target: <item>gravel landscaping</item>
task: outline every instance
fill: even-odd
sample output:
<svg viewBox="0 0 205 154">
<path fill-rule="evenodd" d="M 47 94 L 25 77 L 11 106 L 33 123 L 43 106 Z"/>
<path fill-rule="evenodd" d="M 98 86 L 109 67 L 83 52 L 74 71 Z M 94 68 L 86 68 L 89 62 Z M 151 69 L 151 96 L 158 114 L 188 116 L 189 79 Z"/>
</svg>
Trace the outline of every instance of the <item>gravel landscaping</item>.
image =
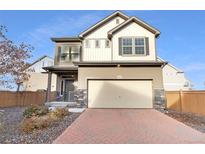
<svg viewBox="0 0 205 154">
<path fill-rule="evenodd" d="M 46 128 L 42 130 L 37 130 L 32 133 L 27 134 L 21 131 L 19 126 L 23 118 L 23 111 L 26 109 L 17 107 L 15 108 L 0 108 L 0 143 L 8 143 L 15 144 L 19 143 L 24 144 L 28 143 L 32 144 L 51 143 L 71 124 L 80 114 L 81 113 L 68 113 L 70 114 L 63 119 L 63 120 L 55 122 L 51 127 Z"/>
<path fill-rule="evenodd" d="M 162 112 L 167 115 L 185 124 L 186 125 L 191 127 L 203 133 L 205 133 L 205 116 L 192 113 L 182 113 L 177 111 L 171 110 L 166 110 L 168 111 L 162 110 L 161 109 L 157 111 L 159 111 Z"/>
</svg>

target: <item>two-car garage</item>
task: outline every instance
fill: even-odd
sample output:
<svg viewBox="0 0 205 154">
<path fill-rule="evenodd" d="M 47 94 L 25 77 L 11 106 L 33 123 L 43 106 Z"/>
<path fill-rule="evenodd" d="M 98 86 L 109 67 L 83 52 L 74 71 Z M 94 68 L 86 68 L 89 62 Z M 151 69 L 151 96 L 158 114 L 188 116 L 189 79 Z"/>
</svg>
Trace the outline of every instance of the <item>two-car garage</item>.
<svg viewBox="0 0 205 154">
<path fill-rule="evenodd" d="M 121 65 L 120 67 L 116 66 L 99 66 L 95 64 L 94 66 L 89 66 L 81 64 L 78 70 L 78 89 L 86 89 L 87 93 L 87 107 L 90 108 L 153 108 L 154 101 L 156 96 L 155 95 L 156 90 L 163 89 L 162 69 L 160 65 L 154 66 L 135 66 L 129 67 Z"/>
<path fill-rule="evenodd" d="M 146 79 L 147 80 L 127 79 L 89 79 L 87 84 L 88 88 L 88 108 L 152 108 L 153 106 L 153 91 L 152 80 Z"/>
</svg>

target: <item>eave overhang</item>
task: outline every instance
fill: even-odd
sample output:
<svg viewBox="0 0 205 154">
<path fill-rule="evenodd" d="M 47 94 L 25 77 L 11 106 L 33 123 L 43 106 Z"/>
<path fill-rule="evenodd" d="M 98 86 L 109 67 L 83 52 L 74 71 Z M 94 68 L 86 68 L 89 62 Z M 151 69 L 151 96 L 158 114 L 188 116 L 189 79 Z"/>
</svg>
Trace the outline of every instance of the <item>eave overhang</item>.
<svg viewBox="0 0 205 154">
<path fill-rule="evenodd" d="M 168 63 L 166 62 L 74 62 L 74 66 L 75 65 L 79 67 L 162 67 Z"/>
<path fill-rule="evenodd" d="M 52 66 L 48 67 L 43 67 L 43 69 L 47 72 L 57 73 L 68 72 L 74 72 L 78 71 L 78 67 L 74 66 L 71 67 L 67 66 Z"/>
<path fill-rule="evenodd" d="M 78 37 L 58 37 L 60 38 L 55 37 L 50 39 L 54 42 L 82 42 L 82 39 Z"/>
</svg>

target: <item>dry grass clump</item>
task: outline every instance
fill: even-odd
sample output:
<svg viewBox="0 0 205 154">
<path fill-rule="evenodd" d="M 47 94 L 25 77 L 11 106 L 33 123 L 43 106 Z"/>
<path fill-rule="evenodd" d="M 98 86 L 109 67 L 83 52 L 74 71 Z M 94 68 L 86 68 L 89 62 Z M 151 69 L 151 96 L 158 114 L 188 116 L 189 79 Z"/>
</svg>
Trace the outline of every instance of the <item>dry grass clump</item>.
<svg viewBox="0 0 205 154">
<path fill-rule="evenodd" d="M 24 132 L 28 133 L 32 132 L 36 130 L 43 129 L 51 126 L 56 122 L 63 119 L 63 118 L 69 114 L 68 108 L 58 108 L 53 111 L 49 111 L 46 107 L 37 107 L 33 108 L 30 107 L 29 109 L 25 110 L 24 118 L 21 124 L 21 130 Z"/>
</svg>

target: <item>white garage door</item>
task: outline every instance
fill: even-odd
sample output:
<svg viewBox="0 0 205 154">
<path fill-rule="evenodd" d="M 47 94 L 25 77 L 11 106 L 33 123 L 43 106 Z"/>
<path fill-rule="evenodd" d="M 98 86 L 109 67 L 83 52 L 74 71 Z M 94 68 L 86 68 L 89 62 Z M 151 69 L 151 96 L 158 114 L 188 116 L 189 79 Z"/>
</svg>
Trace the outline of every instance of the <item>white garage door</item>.
<svg viewBox="0 0 205 154">
<path fill-rule="evenodd" d="M 152 108 L 153 106 L 153 95 L 152 84 L 152 80 L 88 80 L 88 108 Z"/>
</svg>

